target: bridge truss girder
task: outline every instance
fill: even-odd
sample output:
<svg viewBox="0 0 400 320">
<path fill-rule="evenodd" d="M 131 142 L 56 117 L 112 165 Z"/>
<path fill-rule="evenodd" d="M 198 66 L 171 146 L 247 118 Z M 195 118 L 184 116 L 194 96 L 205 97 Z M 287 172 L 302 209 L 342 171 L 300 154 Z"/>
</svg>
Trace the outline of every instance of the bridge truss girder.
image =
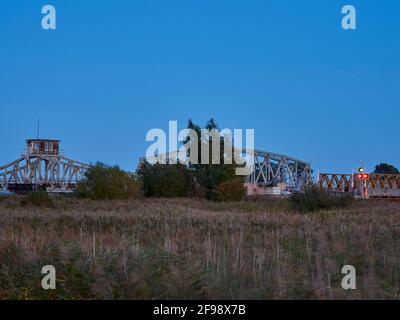
<svg viewBox="0 0 400 320">
<path fill-rule="evenodd" d="M 65 191 L 76 185 L 83 178 L 85 173 L 89 166 L 83 163 L 79 162 L 60 156 L 38 155 L 24 155 L 24 156 L 4 166 L 0 167 L 0 192 L 8 192 L 13 187 L 24 185 L 30 185 L 34 189 L 39 187 L 43 187 L 62 190 Z"/>
<path fill-rule="evenodd" d="M 319 173 L 319 188 L 331 192 L 355 193 L 364 187 L 368 190 L 369 197 L 400 197 L 400 174 L 378 174 L 370 173 L 364 183 L 361 180 L 357 179 L 355 174 Z"/>
<path fill-rule="evenodd" d="M 275 185 L 282 182 L 287 184 L 288 188 L 293 188 L 299 191 L 304 188 L 304 186 L 312 182 L 312 174 L 311 165 L 308 163 L 285 155 L 274 153 L 256 150 L 254 152 L 254 169 L 251 175 L 247 177 L 247 182 L 261 184 L 266 186 Z"/>
</svg>

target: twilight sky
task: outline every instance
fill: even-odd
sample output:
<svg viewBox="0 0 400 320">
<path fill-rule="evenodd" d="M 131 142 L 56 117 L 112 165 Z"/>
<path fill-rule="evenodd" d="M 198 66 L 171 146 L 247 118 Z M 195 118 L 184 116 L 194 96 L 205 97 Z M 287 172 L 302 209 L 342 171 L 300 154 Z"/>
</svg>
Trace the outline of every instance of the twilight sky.
<svg viewBox="0 0 400 320">
<path fill-rule="evenodd" d="M 9 162 L 21 155 L 25 138 L 36 137 L 37 118 L 41 120 L 41 138 L 62 139 L 62 148 L 67 156 L 83 162 L 102 161 L 132 171 L 150 143 L 145 141 L 146 132 L 153 128 L 168 129 L 168 120 L 177 120 L 180 128 L 184 128 L 189 118 L 202 125 L 213 116 L 221 128 L 255 128 L 255 148 L 289 155 L 304 160 L 311 160 L 315 170 L 334 172 L 351 172 L 362 159 L 370 170 L 377 162 L 388 162 L 400 167 L 399 126 L 400 108 L 400 1 L 392 0 L 305 1 L 205 0 L 176 0 L 130 1 L 2 0 L 0 4 L 0 131 L 1 141 L 0 166 Z M 55 5 L 57 12 L 57 30 L 46 31 L 41 28 L 41 8 L 47 4 Z M 341 7 L 346 4 L 353 4 L 357 11 L 357 30 L 342 30 L 341 25 Z"/>
</svg>

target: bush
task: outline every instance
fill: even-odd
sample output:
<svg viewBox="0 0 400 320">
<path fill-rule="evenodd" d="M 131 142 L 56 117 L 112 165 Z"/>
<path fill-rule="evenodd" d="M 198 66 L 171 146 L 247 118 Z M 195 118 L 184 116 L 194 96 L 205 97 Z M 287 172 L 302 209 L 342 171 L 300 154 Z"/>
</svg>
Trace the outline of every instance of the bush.
<svg viewBox="0 0 400 320">
<path fill-rule="evenodd" d="M 126 199 L 137 198 L 140 196 L 140 183 L 134 179 L 134 177 L 122 170 L 117 166 L 112 167 L 98 162 L 96 165 L 90 167 L 85 174 L 85 179 L 80 183 L 78 185 L 76 192 L 77 195 L 82 197 L 100 200 Z"/>
<path fill-rule="evenodd" d="M 352 203 L 353 199 L 351 196 L 347 195 L 341 196 L 329 194 L 329 193 L 325 191 L 313 187 L 306 189 L 305 193 L 298 193 L 294 194 L 290 197 L 290 201 L 292 208 L 301 212 L 310 212 L 325 209 L 339 208 L 343 208 L 347 207 Z"/>
<path fill-rule="evenodd" d="M 237 201 L 242 200 L 246 193 L 246 190 L 242 179 L 236 179 L 230 180 L 220 183 L 215 192 L 216 196 L 215 197 L 217 201 Z"/>
<path fill-rule="evenodd" d="M 235 175 L 235 167 L 232 165 L 216 164 L 204 165 L 200 164 L 192 167 L 194 167 L 194 175 L 196 180 L 204 189 L 206 198 L 210 200 L 217 200 L 217 195 L 216 193 L 220 185 L 225 182 L 234 181 L 238 179 L 238 176 Z"/>
<path fill-rule="evenodd" d="M 27 195 L 21 199 L 20 204 L 22 207 L 32 205 L 30 206 L 44 207 L 48 207 L 50 208 L 54 206 L 54 203 L 52 198 L 44 191 L 35 191 L 37 192 L 32 192 Z"/>
<path fill-rule="evenodd" d="M 191 195 L 193 190 L 195 190 L 194 183 L 191 172 L 182 164 L 175 164 L 171 165 L 161 164 L 156 164 L 152 165 L 147 162 L 143 162 L 137 171 L 137 175 L 141 179 L 144 195 L 150 197 L 183 197 Z"/>
</svg>

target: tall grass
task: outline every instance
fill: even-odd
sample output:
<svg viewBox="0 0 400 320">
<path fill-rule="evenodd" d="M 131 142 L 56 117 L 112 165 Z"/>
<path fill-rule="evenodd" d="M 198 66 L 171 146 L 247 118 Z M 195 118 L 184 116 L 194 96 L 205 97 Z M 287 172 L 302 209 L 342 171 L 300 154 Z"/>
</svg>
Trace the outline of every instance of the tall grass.
<svg viewBox="0 0 400 320">
<path fill-rule="evenodd" d="M 54 199 L 54 207 L 21 207 L 17 199 L 0 202 L 0 298 L 5 299 L 303 299 L 399 299 L 400 259 L 400 210 L 398 203 L 382 202 L 356 203 L 349 208 L 301 214 L 291 210 L 287 201 L 258 201 L 231 203 L 220 203 L 188 199 L 149 199 L 122 201 L 77 200 L 73 199 Z M 357 272 L 357 290 L 347 292 L 341 288 L 341 267 L 346 264 L 355 265 Z M 41 266 L 53 264 L 57 272 L 57 289 L 45 291 L 41 287 Z"/>
<path fill-rule="evenodd" d="M 32 192 L 28 194 L 21 199 L 20 204 L 23 207 L 27 206 L 46 207 L 53 207 L 54 203 L 51 197 L 44 191 L 35 191 L 37 192 Z"/>
</svg>

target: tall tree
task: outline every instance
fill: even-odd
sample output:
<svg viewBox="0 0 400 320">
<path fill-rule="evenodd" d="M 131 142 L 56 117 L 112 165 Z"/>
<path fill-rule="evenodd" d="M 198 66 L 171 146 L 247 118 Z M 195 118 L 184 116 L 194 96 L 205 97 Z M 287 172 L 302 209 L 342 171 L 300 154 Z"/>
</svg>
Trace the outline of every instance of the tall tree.
<svg viewBox="0 0 400 320">
<path fill-rule="evenodd" d="M 202 128 L 191 121 L 190 119 L 188 123 L 188 129 L 196 130 L 198 142 L 197 143 L 197 164 L 189 163 L 189 168 L 193 171 L 197 183 L 199 183 L 206 191 L 206 197 L 210 199 L 215 199 L 217 187 L 223 182 L 238 179 L 244 181 L 243 177 L 236 176 L 235 171 L 237 165 L 233 160 L 231 164 L 225 164 L 227 156 L 224 151 L 224 138 L 220 135 L 218 135 L 220 147 L 219 154 L 220 164 L 212 164 L 213 153 L 212 155 L 213 150 L 212 145 L 217 142 L 213 140 L 211 136 L 207 138 L 201 135 Z M 201 149 L 204 144 L 208 144 L 209 153 L 208 156 L 209 159 L 208 164 L 202 164 L 201 153 Z M 219 130 L 217 123 L 214 119 L 210 119 L 206 124 L 204 128 L 210 131 L 214 129 Z M 190 144 L 191 142 L 189 138 L 183 143 L 187 144 L 188 152 L 188 156 L 190 156 L 190 152 L 193 152 Z"/>
</svg>

